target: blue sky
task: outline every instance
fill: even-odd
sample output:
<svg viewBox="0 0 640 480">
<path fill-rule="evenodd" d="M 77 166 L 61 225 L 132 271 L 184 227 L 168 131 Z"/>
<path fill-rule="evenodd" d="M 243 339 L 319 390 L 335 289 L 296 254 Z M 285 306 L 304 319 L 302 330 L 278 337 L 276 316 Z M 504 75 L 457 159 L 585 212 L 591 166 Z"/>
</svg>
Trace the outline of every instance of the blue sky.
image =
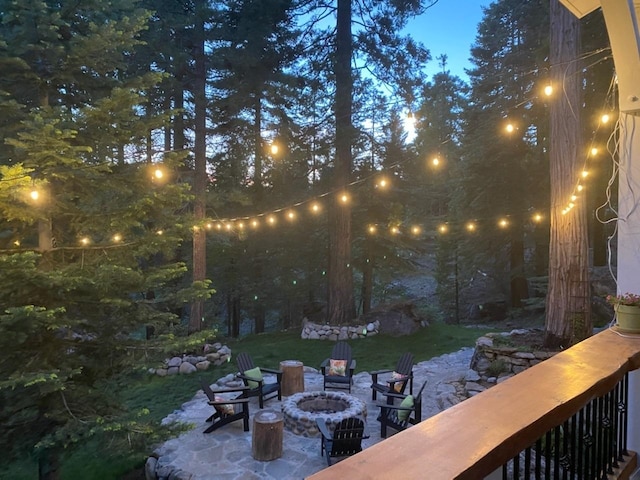
<svg viewBox="0 0 640 480">
<path fill-rule="evenodd" d="M 440 0 L 422 15 L 410 21 L 404 32 L 424 44 L 431 52 L 432 60 L 426 68 L 426 72 L 430 79 L 432 75 L 440 70 L 437 57 L 443 54 L 447 55 L 448 68 L 452 74 L 467 79 L 464 69 L 472 67 L 469 61 L 471 45 L 475 42 L 478 24 L 482 18 L 482 7 L 488 7 L 491 2 L 490 0 Z"/>
</svg>

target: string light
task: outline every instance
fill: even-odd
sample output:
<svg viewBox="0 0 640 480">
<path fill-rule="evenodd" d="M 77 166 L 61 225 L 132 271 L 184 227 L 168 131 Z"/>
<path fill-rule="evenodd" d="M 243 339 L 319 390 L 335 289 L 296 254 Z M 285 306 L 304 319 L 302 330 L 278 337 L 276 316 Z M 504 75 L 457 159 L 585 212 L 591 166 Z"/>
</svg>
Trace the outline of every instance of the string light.
<svg viewBox="0 0 640 480">
<path fill-rule="evenodd" d="M 118 243 L 122 241 L 122 236 L 120 234 L 116 234 L 112 237 L 113 241 L 113 242 Z"/>
<path fill-rule="evenodd" d="M 509 224 L 508 220 L 504 219 L 500 219 L 498 222 L 499 227 L 505 229 Z"/>
<path fill-rule="evenodd" d="M 88 237 L 84 237 L 80 239 L 80 243 L 84 246 L 88 245 L 90 242 L 89 238 Z"/>
<path fill-rule="evenodd" d="M 377 229 L 375 225 L 369 225 L 368 230 L 369 233 L 371 234 L 375 234 L 377 231 Z"/>
<path fill-rule="evenodd" d="M 591 155 L 595 157 L 598 153 L 598 149 L 596 147 L 592 147 L 590 151 Z"/>
<path fill-rule="evenodd" d="M 39 192 L 36 190 L 32 190 L 30 193 L 30 198 L 35 201 L 37 201 L 39 198 Z"/>
<path fill-rule="evenodd" d="M 442 234 L 444 234 L 448 232 L 448 226 L 446 224 L 442 224 L 438 227 L 438 231 Z"/>
<path fill-rule="evenodd" d="M 466 226 L 466 229 L 470 232 L 474 232 L 476 229 L 476 224 L 473 222 L 468 222 Z"/>
<path fill-rule="evenodd" d="M 515 129 L 514 125 L 512 123 L 508 123 L 505 128 L 506 132 L 509 133 L 513 133 Z"/>
<path fill-rule="evenodd" d="M 547 84 L 544 88 L 544 94 L 548 97 L 552 95 L 554 90 L 552 85 L 551 84 Z"/>
</svg>

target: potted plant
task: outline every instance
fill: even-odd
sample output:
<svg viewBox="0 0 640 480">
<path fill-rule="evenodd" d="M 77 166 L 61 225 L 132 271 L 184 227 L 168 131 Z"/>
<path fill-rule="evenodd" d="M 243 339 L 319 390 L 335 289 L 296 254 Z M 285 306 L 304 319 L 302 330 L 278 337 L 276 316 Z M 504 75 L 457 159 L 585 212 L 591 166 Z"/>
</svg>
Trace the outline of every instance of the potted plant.
<svg viewBox="0 0 640 480">
<path fill-rule="evenodd" d="M 625 294 L 611 295 L 607 295 L 607 300 L 614 308 L 616 314 L 617 324 L 618 328 L 622 331 L 630 333 L 640 333 L 640 295 L 632 293 L 623 293 Z"/>
</svg>

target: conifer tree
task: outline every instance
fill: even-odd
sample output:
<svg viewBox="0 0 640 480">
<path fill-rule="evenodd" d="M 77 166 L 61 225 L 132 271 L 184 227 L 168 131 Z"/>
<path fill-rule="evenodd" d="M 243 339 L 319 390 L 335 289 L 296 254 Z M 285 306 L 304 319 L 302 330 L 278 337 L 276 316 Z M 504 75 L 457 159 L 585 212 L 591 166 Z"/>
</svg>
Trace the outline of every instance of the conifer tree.
<svg viewBox="0 0 640 480">
<path fill-rule="evenodd" d="M 134 52 L 148 15 L 127 2 L 85 2 L 82 8 L 67 2 L 41 2 L 31 9 L 12 2 L 0 3 L 0 63 L 5 67 L 1 85 L 14 115 L 2 124 L 7 154 L 0 169 L 0 230 L 2 234 L 0 294 L 0 347 L 3 351 L 0 382 L 1 446 L 6 456 L 34 450 L 40 459 L 40 478 L 57 478 L 59 454 L 96 434 L 115 439 L 155 437 L 144 420 L 122 408 L 110 382 L 117 376 L 133 368 L 131 355 L 146 327 L 155 327 L 157 333 L 180 330 L 180 309 L 189 299 L 211 295 L 206 283 L 192 286 L 182 279 L 187 269 L 176 253 L 190 227 L 190 219 L 181 213 L 189 199 L 187 187 L 174 181 L 182 160 L 178 155 L 155 156 L 163 164 L 151 165 L 141 153 L 150 150 L 145 143 L 151 132 L 159 131 L 167 117 L 146 115 L 147 92 L 161 79 L 157 74 L 138 75 L 127 70 L 126 54 Z M 163 169 L 162 179 L 153 175 L 156 166 Z"/>
</svg>

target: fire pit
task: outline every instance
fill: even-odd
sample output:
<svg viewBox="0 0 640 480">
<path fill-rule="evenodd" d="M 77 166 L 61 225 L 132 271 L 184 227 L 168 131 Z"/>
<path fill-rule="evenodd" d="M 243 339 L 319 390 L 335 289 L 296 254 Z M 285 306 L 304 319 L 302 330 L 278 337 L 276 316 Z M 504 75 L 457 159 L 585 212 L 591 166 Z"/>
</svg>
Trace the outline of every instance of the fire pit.
<svg viewBox="0 0 640 480">
<path fill-rule="evenodd" d="M 307 437 L 319 436 L 319 432 L 316 423 L 317 418 L 325 418 L 329 430 L 333 431 L 336 425 L 346 418 L 357 417 L 366 418 L 366 404 L 354 396 L 341 392 L 313 391 L 309 392 L 296 393 L 282 401 L 282 409 L 285 427 L 295 434 Z"/>
</svg>

